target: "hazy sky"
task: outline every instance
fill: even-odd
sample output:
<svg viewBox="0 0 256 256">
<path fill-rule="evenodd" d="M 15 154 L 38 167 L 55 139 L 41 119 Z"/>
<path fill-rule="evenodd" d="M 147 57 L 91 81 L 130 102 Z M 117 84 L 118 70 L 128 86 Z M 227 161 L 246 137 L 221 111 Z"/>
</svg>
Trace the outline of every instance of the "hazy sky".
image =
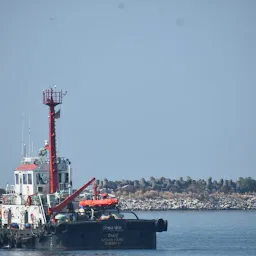
<svg viewBox="0 0 256 256">
<path fill-rule="evenodd" d="M 35 154 L 48 137 L 48 108 L 42 104 L 42 90 L 51 84 L 68 91 L 61 109 L 62 113 L 61 119 L 57 120 L 58 144 L 59 155 L 68 157 L 72 162 L 74 174 L 74 185 L 79 186 L 93 176 L 102 179 L 106 177 L 110 180 L 150 178 L 150 176 L 176 178 L 189 175 L 193 178 L 231 178 L 236 179 L 240 176 L 249 176 L 256 178 L 256 35 L 256 0 L 250 0 L 142 0 L 60 1 L 48 0 L 38 1 L 0 0 L 0 48 L 1 124 L 0 128 L 1 140 L 1 171 L 0 184 L 13 183 L 13 169 L 19 164 L 21 152 L 22 112 L 25 116 L 25 139 L 28 143 L 28 119 L 31 114 L 31 131 Z"/>
</svg>

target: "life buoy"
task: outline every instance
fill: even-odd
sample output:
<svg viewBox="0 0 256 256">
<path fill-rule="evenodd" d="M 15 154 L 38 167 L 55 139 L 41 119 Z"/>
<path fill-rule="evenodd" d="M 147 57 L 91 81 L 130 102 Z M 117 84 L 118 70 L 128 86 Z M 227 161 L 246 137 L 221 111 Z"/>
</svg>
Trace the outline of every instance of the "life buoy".
<svg viewBox="0 0 256 256">
<path fill-rule="evenodd" d="M 31 196 L 29 196 L 27 197 L 27 201 L 26 205 L 29 206 L 31 205 Z"/>
<path fill-rule="evenodd" d="M 33 224 L 35 221 L 35 216 L 32 212 L 30 215 L 30 217 Z"/>
</svg>

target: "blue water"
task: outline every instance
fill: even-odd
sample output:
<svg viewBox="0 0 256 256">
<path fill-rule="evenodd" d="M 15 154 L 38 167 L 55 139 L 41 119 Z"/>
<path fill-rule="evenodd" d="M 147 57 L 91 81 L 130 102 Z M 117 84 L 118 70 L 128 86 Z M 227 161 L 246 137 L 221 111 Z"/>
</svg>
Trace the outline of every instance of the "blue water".
<svg viewBox="0 0 256 256">
<path fill-rule="evenodd" d="M 168 232 L 158 233 L 157 240 L 157 250 L 138 250 L 106 251 L 78 251 L 54 253 L 48 252 L 13 250 L 0 250 L 0 256 L 45 256 L 62 255 L 69 256 L 73 255 L 100 256 L 139 256 L 176 255 L 180 256 L 189 255 L 212 255 L 216 256 L 221 255 L 225 256 L 248 255 L 256 255 L 256 211 L 232 211 L 210 212 L 168 211 L 170 212 L 137 212 L 141 218 L 162 218 L 167 219 L 169 223 Z"/>
</svg>

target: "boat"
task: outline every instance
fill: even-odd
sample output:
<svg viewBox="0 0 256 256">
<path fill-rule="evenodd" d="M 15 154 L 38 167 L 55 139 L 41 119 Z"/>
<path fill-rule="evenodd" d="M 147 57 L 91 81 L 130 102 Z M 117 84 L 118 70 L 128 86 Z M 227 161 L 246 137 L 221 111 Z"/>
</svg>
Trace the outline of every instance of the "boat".
<svg viewBox="0 0 256 256">
<path fill-rule="evenodd" d="M 14 185 L 7 186 L 2 198 L 0 232 L 0 248 L 16 249 L 15 248 L 57 251 L 62 250 L 95 250 L 118 249 L 157 249 L 157 232 L 167 231 L 168 221 L 161 219 L 140 219 L 134 212 L 128 212 L 134 217 L 126 217 L 127 212 L 121 211 L 118 207 L 118 199 L 111 197 L 105 193 L 101 194 L 98 190 L 95 176 L 77 190 L 72 189 L 72 172 L 71 161 L 67 158 L 57 156 L 55 122 L 60 116 L 60 111 L 56 111 L 56 107 L 61 104 L 66 92 L 58 91 L 54 88 L 50 88 L 43 91 L 43 104 L 49 107 L 49 138 L 39 150 L 37 156 L 29 156 L 24 151 L 21 162 L 14 171 Z M 78 199 L 80 194 L 90 186 L 93 186 L 92 199 Z"/>
<path fill-rule="evenodd" d="M 109 207 L 114 206 L 118 204 L 118 200 L 115 198 L 112 198 L 108 199 L 99 199 L 93 200 L 95 199 L 89 200 L 83 200 L 79 202 L 79 206 L 86 207 Z"/>
</svg>

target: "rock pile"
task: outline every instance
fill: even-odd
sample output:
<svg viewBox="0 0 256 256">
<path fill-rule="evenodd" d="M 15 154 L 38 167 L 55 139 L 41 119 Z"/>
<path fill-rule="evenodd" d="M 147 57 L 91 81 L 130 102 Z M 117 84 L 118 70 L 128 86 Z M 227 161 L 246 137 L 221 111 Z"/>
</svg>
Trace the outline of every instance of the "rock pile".
<svg viewBox="0 0 256 256">
<path fill-rule="evenodd" d="M 119 207 L 123 210 L 141 210 L 145 211 L 152 210 L 249 210 L 256 209 L 256 195 L 239 195 L 235 194 L 229 195 L 225 195 L 210 195 L 206 198 L 202 199 L 199 199 L 195 197 L 188 196 L 184 197 L 177 196 L 173 198 L 168 199 L 160 198 L 142 198 L 138 199 L 123 197 L 121 196 L 119 200 Z"/>
</svg>

